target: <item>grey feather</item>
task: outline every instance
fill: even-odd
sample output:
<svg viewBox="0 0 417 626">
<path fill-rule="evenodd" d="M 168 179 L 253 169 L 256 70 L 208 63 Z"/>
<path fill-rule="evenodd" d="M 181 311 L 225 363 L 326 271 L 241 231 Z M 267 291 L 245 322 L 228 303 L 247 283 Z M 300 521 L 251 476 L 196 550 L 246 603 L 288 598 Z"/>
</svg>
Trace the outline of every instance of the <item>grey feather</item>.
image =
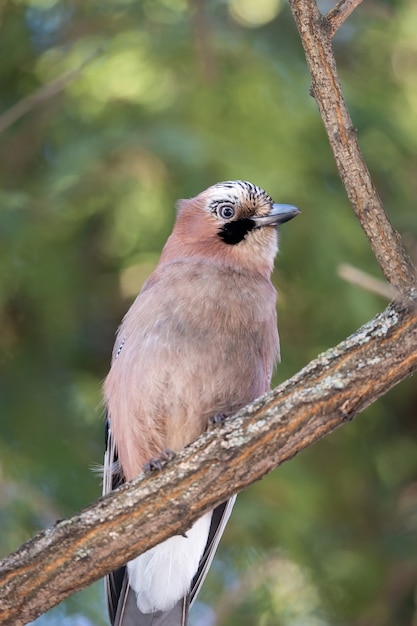
<svg viewBox="0 0 417 626">
<path fill-rule="evenodd" d="M 173 608 L 168 611 L 160 611 L 150 614 L 144 614 L 139 611 L 136 602 L 136 596 L 133 590 L 128 586 L 128 578 L 126 570 L 122 586 L 116 613 L 112 622 L 113 626 L 187 626 L 189 603 L 188 597 L 181 599 Z"/>
</svg>

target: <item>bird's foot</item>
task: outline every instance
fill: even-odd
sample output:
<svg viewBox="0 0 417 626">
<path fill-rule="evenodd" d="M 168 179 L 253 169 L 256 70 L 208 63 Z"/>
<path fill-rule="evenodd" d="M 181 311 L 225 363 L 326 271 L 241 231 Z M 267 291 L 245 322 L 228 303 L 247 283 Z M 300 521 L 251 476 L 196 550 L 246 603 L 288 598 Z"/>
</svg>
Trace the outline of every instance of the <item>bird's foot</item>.
<svg viewBox="0 0 417 626">
<path fill-rule="evenodd" d="M 223 424 L 229 415 L 225 413 L 218 413 L 213 416 L 209 418 L 208 426 L 211 427 L 219 426 L 219 425 Z"/>
<path fill-rule="evenodd" d="M 159 471 L 171 460 L 175 458 L 176 454 L 173 450 L 169 449 L 165 449 L 158 458 L 151 458 L 144 466 L 144 472 L 148 472 Z"/>
</svg>

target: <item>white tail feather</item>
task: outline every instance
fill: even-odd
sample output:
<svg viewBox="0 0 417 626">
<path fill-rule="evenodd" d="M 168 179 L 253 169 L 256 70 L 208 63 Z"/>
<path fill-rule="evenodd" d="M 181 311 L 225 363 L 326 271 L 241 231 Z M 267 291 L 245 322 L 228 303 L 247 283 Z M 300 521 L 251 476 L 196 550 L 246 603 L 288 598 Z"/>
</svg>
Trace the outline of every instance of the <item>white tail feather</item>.
<svg viewBox="0 0 417 626">
<path fill-rule="evenodd" d="M 189 590 L 207 542 L 212 514 L 210 511 L 195 522 L 185 536 L 174 536 L 144 553 L 128 563 L 129 581 L 132 588 L 136 593 L 138 609 L 143 613 L 151 613 L 157 610 L 167 611 L 173 607 Z"/>
</svg>

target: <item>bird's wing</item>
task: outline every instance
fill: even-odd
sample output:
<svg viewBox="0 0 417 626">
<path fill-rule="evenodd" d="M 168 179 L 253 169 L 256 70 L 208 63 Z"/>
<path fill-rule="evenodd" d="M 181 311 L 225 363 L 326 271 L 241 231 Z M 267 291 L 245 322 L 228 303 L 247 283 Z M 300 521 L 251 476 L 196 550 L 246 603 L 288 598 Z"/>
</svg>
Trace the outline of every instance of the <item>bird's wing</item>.
<svg viewBox="0 0 417 626">
<path fill-rule="evenodd" d="M 115 443 L 111 431 L 109 418 L 107 417 L 106 421 L 104 466 L 103 473 L 103 485 L 102 494 L 105 495 L 109 493 L 120 485 L 124 483 L 124 480 L 118 460 Z M 126 586 L 125 579 L 127 579 L 126 571 L 126 567 L 124 566 L 114 571 L 105 577 L 105 593 L 109 616 L 112 624 L 116 623 L 116 617 L 119 605 L 125 602 L 120 600 L 126 596 Z"/>
<path fill-rule="evenodd" d="M 105 453 L 104 458 L 103 481 L 102 495 L 105 495 L 109 493 L 125 482 L 121 468 L 118 459 L 115 442 L 111 432 L 109 416 L 106 417 L 105 436 Z"/>
<path fill-rule="evenodd" d="M 204 581 L 216 552 L 220 540 L 232 511 L 236 499 L 236 495 L 231 498 L 214 509 L 212 517 L 210 529 L 206 547 L 200 562 L 199 567 L 191 585 L 190 596 L 190 607 L 196 598 Z"/>
</svg>

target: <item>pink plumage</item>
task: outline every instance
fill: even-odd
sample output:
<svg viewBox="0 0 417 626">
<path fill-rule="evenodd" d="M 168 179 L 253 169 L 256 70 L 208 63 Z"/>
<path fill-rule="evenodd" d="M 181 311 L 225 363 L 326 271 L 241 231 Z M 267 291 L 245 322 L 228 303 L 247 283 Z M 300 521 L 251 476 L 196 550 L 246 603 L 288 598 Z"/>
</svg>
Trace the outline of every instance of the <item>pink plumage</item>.
<svg viewBox="0 0 417 626">
<path fill-rule="evenodd" d="M 246 181 L 229 181 L 212 186 L 194 198 L 179 202 L 176 222 L 155 270 L 145 284 L 123 320 L 117 335 L 111 368 L 104 386 L 110 428 L 105 463 L 104 492 L 110 490 L 118 480 L 130 480 L 139 474 L 148 460 L 160 456 L 164 449 L 180 450 L 206 430 L 209 420 L 217 414 L 232 414 L 269 389 L 273 367 L 279 359 L 279 343 L 276 315 L 276 292 L 270 279 L 277 248 L 277 225 L 294 217 L 300 211 L 291 205 L 276 205 L 264 190 Z M 126 571 L 120 570 L 107 579 L 107 593 L 111 622 L 116 626 L 183 626 L 187 623 L 188 607 L 201 585 L 234 502 L 233 499 L 196 522 L 185 537 L 174 537 L 130 562 Z"/>
</svg>

